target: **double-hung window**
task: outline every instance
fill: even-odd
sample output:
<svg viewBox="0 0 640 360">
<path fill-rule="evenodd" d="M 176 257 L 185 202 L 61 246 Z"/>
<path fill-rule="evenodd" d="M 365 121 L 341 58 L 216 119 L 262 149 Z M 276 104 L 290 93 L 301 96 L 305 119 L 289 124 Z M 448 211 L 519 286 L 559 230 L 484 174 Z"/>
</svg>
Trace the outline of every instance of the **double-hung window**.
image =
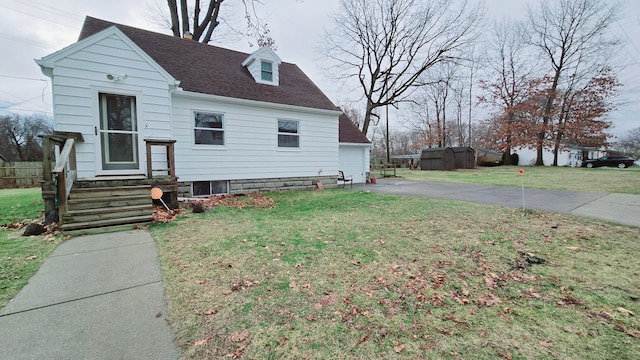
<svg viewBox="0 0 640 360">
<path fill-rule="evenodd" d="M 261 80 L 271 82 L 273 82 L 273 63 L 266 61 L 261 61 Z"/>
<path fill-rule="evenodd" d="M 289 120 L 278 120 L 278 147 L 295 148 L 300 148 L 299 137 L 299 121 Z"/>
<path fill-rule="evenodd" d="M 223 116 L 222 114 L 199 112 L 195 112 L 194 140 L 196 145 L 224 145 L 224 129 Z"/>
</svg>

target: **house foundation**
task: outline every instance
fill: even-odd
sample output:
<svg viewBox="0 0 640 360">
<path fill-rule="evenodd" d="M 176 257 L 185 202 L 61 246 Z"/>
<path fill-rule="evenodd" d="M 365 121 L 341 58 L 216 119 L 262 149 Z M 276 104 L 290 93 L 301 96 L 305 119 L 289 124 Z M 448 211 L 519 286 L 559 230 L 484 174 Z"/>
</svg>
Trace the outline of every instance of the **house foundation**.
<svg viewBox="0 0 640 360">
<path fill-rule="evenodd" d="M 321 182 L 325 188 L 333 188 L 337 187 L 337 176 L 313 176 L 309 177 L 286 177 L 272 178 L 250 179 L 237 179 L 228 181 L 228 194 L 238 194 L 253 193 L 267 191 L 281 191 L 304 190 L 312 190 L 317 188 L 317 183 Z M 192 197 L 192 182 L 178 182 L 178 193 L 180 197 Z"/>
</svg>

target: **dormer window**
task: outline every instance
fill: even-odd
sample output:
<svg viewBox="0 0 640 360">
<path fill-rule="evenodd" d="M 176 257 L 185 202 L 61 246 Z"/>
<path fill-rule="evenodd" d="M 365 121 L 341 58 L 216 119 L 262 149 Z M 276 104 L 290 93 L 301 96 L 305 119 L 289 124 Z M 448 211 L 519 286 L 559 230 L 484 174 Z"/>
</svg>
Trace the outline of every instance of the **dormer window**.
<svg viewBox="0 0 640 360">
<path fill-rule="evenodd" d="M 249 73 L 254 79 L 256 83 L 275 86 L 279 86 L 280 78 L 279 67 L 282 62 L 281 60 L 270 47 L 266 46 L 259 49 L 250 55 L 243 61 L 242 65 L 247 69 Z"/>
<path fill-rule="evenodd" d="M 269 82 L 273 82 L 273 63 L 266 61 L 262 60 L 264 61 L 261 61 L 261 80 Z"/>
</svg>

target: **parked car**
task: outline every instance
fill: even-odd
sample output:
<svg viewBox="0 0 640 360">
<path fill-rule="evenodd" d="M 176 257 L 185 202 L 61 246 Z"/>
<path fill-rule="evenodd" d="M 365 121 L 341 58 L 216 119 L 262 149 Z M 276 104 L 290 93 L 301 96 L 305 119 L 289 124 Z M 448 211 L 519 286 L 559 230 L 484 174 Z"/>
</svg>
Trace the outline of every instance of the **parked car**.
<svg viewBox="0 0 640 360">
<path fill-rule="evenodd" d="M 584 161 L 583 166 L 587 166 L 585 167 L 589 168 L 607 166 L 622 168 L 627 168 L 625 167 L 633 166 L 636 160 L 630 157 L 626 156 L 604 156 L 599 158 L 586 160 Z"/>
</svg>

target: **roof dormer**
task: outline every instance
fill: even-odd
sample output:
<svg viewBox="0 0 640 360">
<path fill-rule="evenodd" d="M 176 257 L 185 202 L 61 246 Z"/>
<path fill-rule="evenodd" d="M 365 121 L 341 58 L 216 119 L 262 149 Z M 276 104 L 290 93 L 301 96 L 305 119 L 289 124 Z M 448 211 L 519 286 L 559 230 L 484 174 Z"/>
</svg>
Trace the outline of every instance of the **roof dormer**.
<svg viewBox="0 0 640 360">
<path fill-rule="evenodd" d="M 243 61 L 242 66 L 246 67 L 249 72 L 257 83 L 276 86 L 279 86 L 279 65 L 283 62 L 270 47 L 266 46 L 260 48 Z"/>
</svg>

